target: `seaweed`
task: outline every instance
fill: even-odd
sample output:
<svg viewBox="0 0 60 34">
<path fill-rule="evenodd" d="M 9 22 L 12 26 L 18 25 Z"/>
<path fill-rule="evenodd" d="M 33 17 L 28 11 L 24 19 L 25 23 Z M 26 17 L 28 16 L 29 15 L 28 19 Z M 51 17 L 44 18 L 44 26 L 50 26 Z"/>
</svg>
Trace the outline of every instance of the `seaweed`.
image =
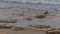
<svg viewBox="0 0 60 34">
<path fill-rule="evenodd" d="M 26 20 L 34 20 L 31 18 L 26 18 Z"/>
<path fill-rule="evenodd" d="M 12 26 L 0 26 L 0 29 L 11 29 Z"/>
<path fill-rule="evenodd" d="M 13 27 L 13 30 L 17 31 L 21 31 L 26 30 L 22 27 Z"/>
<path fill-rule="evenodd" d="M 23 11 L 22 13 L 24 13 Z"/>
<path fill-rule="evenodd" d="M 16 23 L 18 21 L 16 20 L 0 20 L 0 22 L 5 23 Z"/>
<path fill-rule="evenodd" d="M 45 18 L 45 16 L 43 15 L 37 15 L 36 18 Z"/>
<path fill-rule="evenodd" d="M 50 28 L 50 26 L 42 25 L 34 25 L 34 28 Z"/>
<path fill-rule="evenodd" d="M 25 16 L 23 14 L 19 14 L 21 16 Z"/>
<path fill-rule="evenodd" d="M 47 10 L 46 12 L 45 10 L 44 15 L 49 14 Z"/>
</svg>

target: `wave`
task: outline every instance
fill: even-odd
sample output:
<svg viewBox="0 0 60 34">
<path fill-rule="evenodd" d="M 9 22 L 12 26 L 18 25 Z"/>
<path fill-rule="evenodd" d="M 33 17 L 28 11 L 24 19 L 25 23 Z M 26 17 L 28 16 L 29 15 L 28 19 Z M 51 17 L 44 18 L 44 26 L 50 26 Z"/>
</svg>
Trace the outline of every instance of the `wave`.
<svg viewBox="0 0 60 34">
<path fill-rule="evenodd" d="M 19 3 L 17 2 L 22 3 L 44 3 L 55 4 L 60 4 L 60 0 L 0 0 L 0 2 L 12 2 Z"/>
<path fill-rule="evenodd" d="M 21 8 L 25 7 L 25 8 L 32 8 L 32 7 L 35 8 L 36 7 L 38 9 L 40 7 L 40 4 L 43 4 L 44 5 L 44 4 L 46 5 L 47 4 L 47 5 L 52 5 L 53 6 L 59 5 L 60 6 L 60 3 L 56 1 L 56 2 L 55 1 L 54 2 L 51 0 L 51 1 L 48 1 L 48 0 L 44 1 L 44 0 L 36 0 L 35 2 L 34 0 L 0 0 L 0 2 L 2 2 L 2 3 L 0 3 L 0 9 Z M 27 4 L 22 4 L 22 3 L 27 3 Z M 17 5 L 16 3 L 18 3 Z M 37 3 L 38 5 L 36 5 Z M 10 4 L 11 1 L 11 4 Z M 45 3 L 47 3 L 45 4 Z M 5 3 L 6 2 L 6 3 Z M 9 2 L 9 3 L 8 2 Z M 37 7 L 38 7 L 38 8 Z"/>
</svg>

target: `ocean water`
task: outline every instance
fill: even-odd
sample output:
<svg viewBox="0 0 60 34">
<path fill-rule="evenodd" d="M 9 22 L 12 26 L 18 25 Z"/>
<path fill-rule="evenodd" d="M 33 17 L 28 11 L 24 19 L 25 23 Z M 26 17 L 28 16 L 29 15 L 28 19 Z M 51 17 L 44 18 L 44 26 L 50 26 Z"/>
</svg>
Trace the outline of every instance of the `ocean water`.
<svg viewBox="0 0 60 34">
<path fill-rule="evenodd" d="M 28 8 L 40 10 L 41 7 L 42 11 L 44 9 L 47 10 L 48 9 L 49 10 L 53 8 L 60 8 L 59 5 L 60 7 L 60 0 L 0 0 L 0 8 Z M 42 4 L 44 5 L 41 5 Z M 46 9 L 45 9 L 45 8 L 46 8 Z"/>
<path fill-rule="evenodd" d="M 18 2 L 27 3 L 25 2 L 32 3 L 47 3 L 56 4 L 60 4 L 60 0 L 0 0 L 2 2 Z"/>
<path fill-rule="evenodd" d="M 43 3 L 43 1 L 50 2 L 59 2 L 59 0 L 0 0 L 1 1 L 5 1 L 12 2 L 10 1 L 21 2 L 30 2 L 35 3 L 33 2 L 37 3 L 42 1 Z"/>
<path fill-rule="evenodd" d="M 6 9 L 9 8 L 7 9 L 12 8 L 23 8 L 23 9 L 25 8 L 29 8 L 37 10 L 50 10 L 54 8 L 56 9 L 60 9 L 60 4 L 52 4 L 42 3 L 38 4 L 40 3 L 27 3 L 15 2 L 10 2 L 6 1 L 8 2 L 0 2 L 0 8 L 4 9 L 5 7 Z"/>
</svg>

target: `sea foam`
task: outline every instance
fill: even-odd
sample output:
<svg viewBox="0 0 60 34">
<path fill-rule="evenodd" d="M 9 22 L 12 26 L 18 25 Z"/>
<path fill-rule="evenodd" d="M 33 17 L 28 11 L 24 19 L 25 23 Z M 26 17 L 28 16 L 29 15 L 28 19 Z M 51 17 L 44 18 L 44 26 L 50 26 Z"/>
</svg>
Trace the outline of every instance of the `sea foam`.
<svg viewBox="0 0 60 34">
<path fill-rule="evenodd" d="M 18 2 L 27 3 L 25 2 L 32 3 L 43 3 L 54 4 L 60 4 L 60 0 L 0 0 L 2 2 L 6 2 L 4 1 L 11 2 Z"/>
</svg>

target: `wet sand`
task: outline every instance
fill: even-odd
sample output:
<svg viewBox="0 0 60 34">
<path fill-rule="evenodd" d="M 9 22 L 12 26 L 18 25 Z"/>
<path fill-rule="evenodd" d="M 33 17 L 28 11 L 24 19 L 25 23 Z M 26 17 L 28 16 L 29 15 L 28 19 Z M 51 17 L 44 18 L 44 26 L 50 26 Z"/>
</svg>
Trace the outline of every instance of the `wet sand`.
<svg viewBox="0 0 60 34">
<path fill-rule="evenodd" d="M 54 11 L 54 10 L 48 13 L 50 14 L 45 16 L 47 17 L 40 19 L 34 18 L 37 16 L 35 15 L 40 15 L 44 13 L 46 11 L 44 10 L 40 10 L 42 11 L 38 10 L 28 9 L 22 9 L 18 8 L 20 9 L 16 8 L 12 9 L 14 8 L 10 9 L 0 9 L 0 20 L 12 20 L 16 19 L 17 20 L 16 23 L 4 23 L 0 22 L 0 25 L 9 26 L 21 27 L 19 26 L 24 27 L 30 27 L 27 25 L 31 25 L 32 23 L 33 26 L 39 24 L 52 26 L 51 27 L 59 28 L 60 27 L 59 23 L 60 25 L 59 21 L 60 23 L 59 19 L 60 21 L 60 11 Z M 4 29 L 0 29 L 0 33 L 2 34 L 45 34 L 46 32 L 45 31 L 41 31 L 31 30 L 19 31 L 10 30 Z M 28 18 L 32 18 L 28 20 L 25 19 Z M 21 15 L 22 14 L 24 15 Z M 43 32 L 44 32 L 45 33 L 43 33 Z"/>
<path fill-rule="evenodd" d="M 31 30 L 21 31 L 17 31 L 6 29 L 0 29 L 0 34 L 41 34 L 39 33 L 43 34 L 47 34 L 45 32 L 39 31 Z"/>
<path fill-rule="evenodd" d="M 41 19 L 34 18 L 37 16 L 35 15 L 40 15 L 44 13 L 44 11 L 41 11 L 29 9 L 0 9 L 0 20 L 12 20 L 16 19 L 17 20 L 16 23 L 10 23 L 6 25 L 20 26 L 24 26 L 23 27 L 31 24 L 35 25 L 36 24 L 40 24 L 53 26 L 55 27 L 55 26 L 59 27 L 59 24 L 60 20 L 59 22 L 60 16 L 59 17 L 60 11 L 53 11 L 49 12 L 50 14 L 51 15 L 46 15 L 46 17 Z M 33 20 L 26 20 L 26 18 L 31 18 Z M 23 16 L 19 15 L 22 14 L 23 14 Z M 23 12 L 25 13 L 22 13 Z M 1 22 L 1 24 L 2 24 L 2 23 Z M 6 23 L 5 22 L 5 24 L 6 24 Z"/>
</svg>

